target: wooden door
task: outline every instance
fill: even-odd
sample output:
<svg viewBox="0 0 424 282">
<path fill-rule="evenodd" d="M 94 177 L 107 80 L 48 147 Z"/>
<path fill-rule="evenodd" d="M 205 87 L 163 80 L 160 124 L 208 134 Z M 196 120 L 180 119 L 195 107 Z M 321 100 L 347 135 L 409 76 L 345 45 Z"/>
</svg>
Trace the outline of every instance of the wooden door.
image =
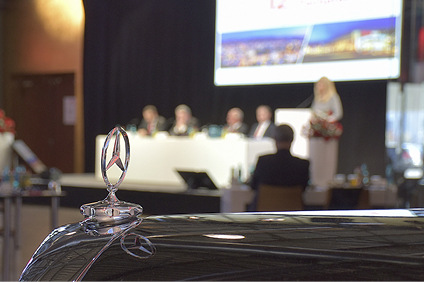
<svg viewBox="0 0 424 282">
<path fill-rule="evenodd" d="M 16 125 L 16 139 L 22 139 L 47 167 L 55 167 L 66 173 L 70 173 L 74 171 L 74 124 L 73 115 L 75 111 L 74 94 L 74 73 L 68 73 L 66 74 L 26 74 L 13 76 L 12 97 L 8 96 L 12 101 L 12 107 L 11 116 L 15 119 Z"/>
</svg>

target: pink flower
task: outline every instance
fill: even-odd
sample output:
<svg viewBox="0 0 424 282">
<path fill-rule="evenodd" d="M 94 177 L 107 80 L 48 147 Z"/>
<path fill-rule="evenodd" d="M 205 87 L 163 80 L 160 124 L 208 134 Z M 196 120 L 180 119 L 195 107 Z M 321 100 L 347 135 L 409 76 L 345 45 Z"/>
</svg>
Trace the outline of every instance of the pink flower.
<svg viewBox="0 0 424 282">
<path fill-rule="evenodd" d="M 338 122 L 330 122 L 325 119 L 311 119 L 310 124 L 310 129 L 309 136 L 312 137 L 322 137 L 326 139 L 327 140 L 333 138 L 334 138 L 338 139 L 341 135 L 343 131 L 343 129 L 342 125 Z"/>
<path fill-rule="evenodd" d="M 15 134 L 15 124 L 14 120 L 9 117 L 6 116 L 4 110 L 0 109 L 0 133 L 5 132 L 10 132 L 14 134 Z"/>
<path fill-rule="evenodd" d="M 10 119 L 12 118 L 6 117 L 5 120 L 5 128 L 7 132 L 10 132 L 15 133 L 15 124 L 14 120 Z"/>
</svg>

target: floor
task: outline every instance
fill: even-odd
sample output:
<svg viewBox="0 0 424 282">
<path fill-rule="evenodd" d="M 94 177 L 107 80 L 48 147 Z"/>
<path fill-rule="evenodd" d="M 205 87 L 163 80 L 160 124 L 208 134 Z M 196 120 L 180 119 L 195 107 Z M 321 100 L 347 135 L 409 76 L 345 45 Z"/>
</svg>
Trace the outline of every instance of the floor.
<svg viewBox="0 0 424 282">
<path fill-rule="evenodd" d="M 15 251 L 13 255 L 9 258 L 11 266 L 9 280 L 13 281 L 17 281 L 22 271 L 32 255 L 44 239 L 50 232 L 50 206 L 32 205 L 23 204 L 21 221 L 22 225 L 21 242 L 19 249 Z M 80 221 L 84 218 L 80 213 L 78 209 L 61 207 L 59 210 L 59 226 Z M 1 274 L 0 277 L 4 277 Z M 1 258 L 0 263 L 3 258 Z M 0 271 L 2 271 L 1 266 Z"/>
</svg>

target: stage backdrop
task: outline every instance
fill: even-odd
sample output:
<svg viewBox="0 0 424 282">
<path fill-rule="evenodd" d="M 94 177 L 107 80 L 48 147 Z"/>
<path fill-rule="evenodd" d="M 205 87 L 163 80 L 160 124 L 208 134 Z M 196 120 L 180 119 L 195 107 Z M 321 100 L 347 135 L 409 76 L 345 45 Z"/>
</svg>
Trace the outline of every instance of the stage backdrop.
<svg viewBox="0 0 424 282">
<path fill-rule="evenodd" d="M 86 17 L 84 48 L 84 92 L 86 172 L 94 172 L 95 137 L 100 134 L 105 134 L 118 123 L 124 125 L 134 118 L 141 116 L 141 108 L 147 104 L 155 104 L 162 115 L 168 118 L 173 117 L 175 107 L 182 102 L 191 107 L 194 115 L 204 124 L 224 124 L 227 109 L 236 106 L 245 111 L 245 120 L 250 126 L 255 120 L 255 108 L 261 104 L 270 105 L 273 110 L 280 108 L 296 108 L 312 95 L 313 84 L 307 84 L 224 87 L 216 87 L 213 83 L 214 55 L 214 34 L 215 0 L 128 0 L 124 1 L 108 0 L 89 0 L 84 2 Z M 354 167 L 367 162 L 371 174 L 385 174 L 385 125 L 386 81 L 367 81 L 365 82 L 340 82 L 336 84 L 344 107 L 344 134 L 340 140 L 339 173 L 351 173 Z M 144 156 L 131 156 L 139 158 Z"/>
</svg>

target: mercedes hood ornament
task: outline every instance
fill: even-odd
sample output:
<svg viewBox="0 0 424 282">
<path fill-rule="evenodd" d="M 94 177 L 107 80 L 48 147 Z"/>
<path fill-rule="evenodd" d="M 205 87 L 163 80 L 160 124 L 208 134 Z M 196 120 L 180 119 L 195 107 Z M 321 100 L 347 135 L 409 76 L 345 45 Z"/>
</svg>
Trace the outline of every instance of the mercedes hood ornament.
<svg viewBox="0 0 424 282">
<path fill-rule="evenodd" d="M 130 222 L 136 219 L 143 212 L 143 208 L 139 205 L 118 200 L 116 194 L 118 187 L 122 182 L 125 177 L 128 167 L 130 156 L 130 148 L 128 136 L 124 129 L 118 125 L 110 131 L 106 137 L 102 151 L 101 164 L 102 177 L 107 187 L 108 195 L 104 200 L 93 203 L 85 204 L 81 206 L 80 211 L 85 217 L 85 223 L 106 224 L 121 224 L 125 222 Z M 106 172 L 112 168 L 121 170 L 121 175 L 115 184 L 111 183 Z M 112 142 L 113 140 L 113 149 L 112 154 L 107 154 L 109 146 Z M 121 149 L 121 140 L 125 145 L 125 154 Z"/>
</svg>

